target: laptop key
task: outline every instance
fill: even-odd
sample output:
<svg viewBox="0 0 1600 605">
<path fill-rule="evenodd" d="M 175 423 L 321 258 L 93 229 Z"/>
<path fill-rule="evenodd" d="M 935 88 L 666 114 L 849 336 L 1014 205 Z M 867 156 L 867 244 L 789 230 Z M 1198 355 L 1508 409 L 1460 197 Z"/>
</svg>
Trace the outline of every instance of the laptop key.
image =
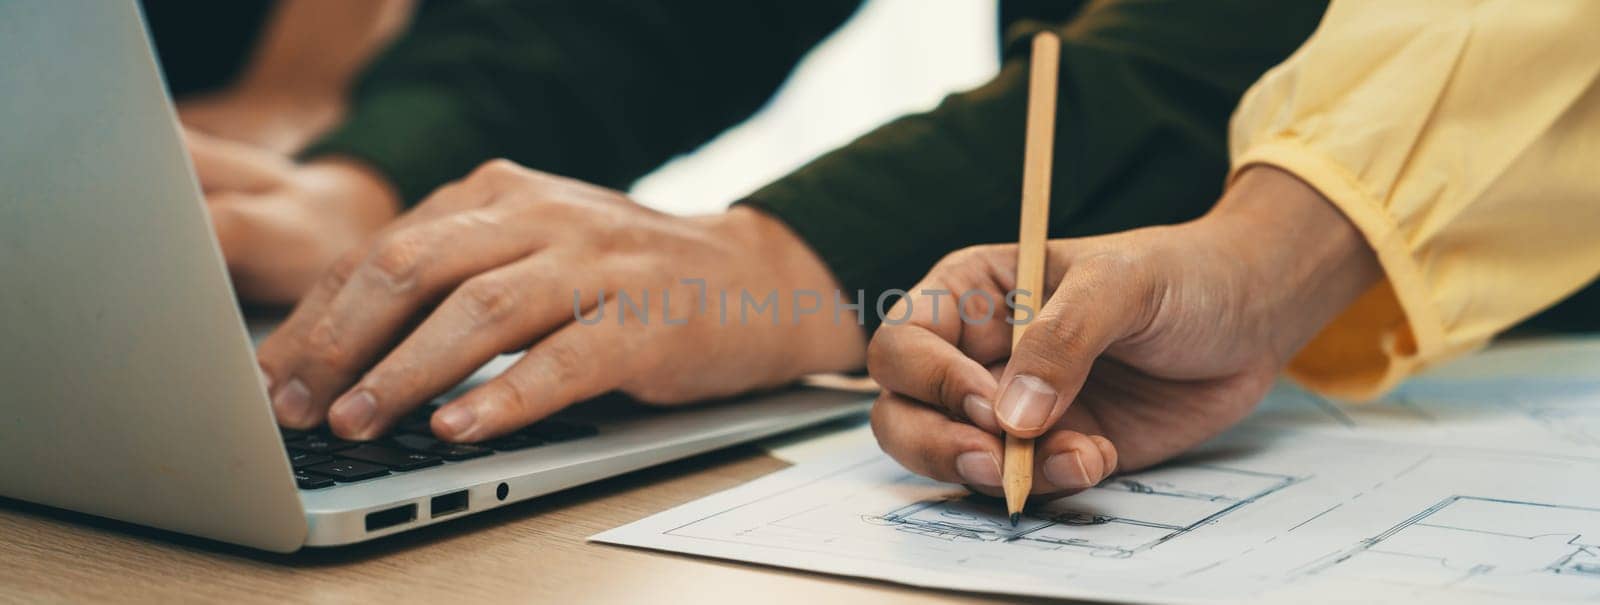
<svg viewBox="0 0 1600 605">
<path fill-rule="evenodd" d="M 567 441 L 596 435 L 599 431 L 593 425 L 579 424 L 557 420 L 545 420 L 525 428 L 521 433 L 550 442 L 556 442 Z"/>
<path fill-rule="evenodd" d="M 326 434 L 313 434 L 307 436 L 303 439 L 292 441 L 286 444 L 291 450 L 310 453 L 326 454 L 354 447 L 356 443 L 345 441 Z"/>
<path fill-rule="evenodd" d="M 442 464 L 442 460 L 439 456 L 423 453 L 403 451 L 376 445 L 365 444 L 356 447 L 338 452 L 338 456 L 372 463 L 388 467 L 396 471 L 410 471 Z"/>
<path fill-rule="evenodd" d="M 339 482 L 353 482 L 388 475 L 389 471 L 385 467 L 365 462 L 353 460 L 336 460 L 336 461 L 308 467 L 302 470 L 329 477 Z"/>
<path fill-rule="evenodd" d="M 312 453 L 291 451 L 289 454 L 289 459 L 293 468 L 298 469 L 313 465 L 325 463 L 333 459 L 329 456 Z"/>
<path fill-rule="evenodd" d="M 282 427 L 279 427 L 280 434 L 285 442 L 301 439 L 307 435 L 306 431 L 299 430 Z"/>
<path fill-rule="evenodd" d="M 520 433 L 514 433 L 480 444 L 498 451 L 515 451 L 544 445 L 545 441 L 536 437 Z"/>
<path fill-rule="evenodd" d="M 403 418 L 397 423 L 394 429 L 396 433 L 414 434 L 428 436 L 432 436 L 430 420 L 427 416 L 419 418 L 411 417 Z"/>
<path fill-rule="evenodd" d="M 474 445 L 448 443 L 439 441 L 431 437 L 416 435 L 396 435 L 390 439 L 397 445 L 408 450 L 436 455 L 450 461 L 460 461 L 490 455 L 494 450 Z"/>
<path fill-rule="evenodd" d="M 335 480 L 297 470 L 295 470 L 294 477 L 298 487 L 302 489 L 319 489 L 328 487 L 334 485 Z"/>
</svg>

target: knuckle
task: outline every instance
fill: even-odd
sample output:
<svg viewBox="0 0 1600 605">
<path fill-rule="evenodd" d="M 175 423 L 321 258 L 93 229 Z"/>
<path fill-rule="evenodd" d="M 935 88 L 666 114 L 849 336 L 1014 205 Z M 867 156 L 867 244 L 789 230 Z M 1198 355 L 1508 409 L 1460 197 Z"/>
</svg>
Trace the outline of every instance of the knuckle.
<svg viewBox="0 0 1600 605">
<path fill-rule="evenodd" d="M 1128 254 L 1107 251 L 1080 258 L 1074 264 L 1074 269 L 1082 271 L 1098 285 L 1105 285 L 1119 283 L 1124 283 L 1135 276 L 1142 275 L 1145 264 L 1140 262 Z"/>
<path fill-rule="evenodd" d="M 1026 374 L 1034 376 L 1048 385 L 1057 392 L 1068 390 L 1075 386 L 1071 378 L 1074 374 L 1073 361 L 1066 357 L 1036 356 L 1027 360 L 1019 369 L 1019 374 Z M 1093 361 L 1084 361 L 1086 365 Z M 1083 374 L 1082 370 L 1075 373 Z"/>
<path fill-rule="evenodd" d="M 548 195 L 542 190 L 529 196 L 525 207 L 542 221 L 561 225 L 562 229 L 582 236 L 586 241 L 602 245 L 609 250 L 626 250 L 631 242 L 646 235 L 627 228 L 600 208 L 575 200 L 557 195 Z"/>
<path fill-rule="evenodd" d="M 500 322 L 511 315 L 518 306 L 518 293 L 514 285 L 504 278 L 481 276 L 469 280 L 463 284 L 456 296 L 456 303 L 467 316 L 479 324 L 492 324 Z"/>
<path fill-rule="evenodd" d="M 328 320 L 324 319 L 311 328 L 305 335 L 303 350 L 307 351 L 312 363 L 325 367 L 332 367 L 337 368 L 344 367 L 351 362 L 351 354 L 347 348 L 343 346 L 336 327 Z"/>
<path fill-rule="evenodd" d="M 1075 323 L 1058 319 L 1047 322 L 1044 332 L 1049 338 L 1047 347 L 1034 349 L 1033 361 L 1054 369 L 1064 367 L 1071 360 L 1089 360 L 1099 352 L 1093 351 L 1093 344 L 1088 334 Z"/>
<path fill-rule="evenodd" d="M 958 311 L 963 319 L 969 319 L 975 322 L 981 322 L 986 318 L 994 318 L 1004 307 L 1001 301 L 1003 297 L 984 289 L 971 290 L 972 295 L 966 296 L 967 292 L 960 293 L 957 299 Z"/>
<path fill-rule="evenodd" d="M 431 247 L 424 237 L 412 231 L 403 231 L 385 238 L 371 255 L 367 265 L 386 283 L 398 290 L 408 289 L 415 284 L 417 275 L 425 263 L 430 251 Z"/>
<path fill-rule="evenodd" d="M 435 189 L 418 207 L 442 204 L 441 200 L 445 200 L 463 195 L 470 187 L 468 178 L 464 177 L 446 183 Z"/>
<path fill-rule="evenodd" d="M 938 267 L 948 270 L 973 266 L 985 266 L 994 258 L 1003 256 L 1005 252 L 1010 251 L 1014 254 L 1014 245 L 1004 244 L 983 244 L 966 247 L 956 250 L 948 254 L 939 261 Z"/>
<path fill-rule="evenodd" d="M 972 246 L 964 249 L 970 259 L 977 261 L 985 261 L 1000 257 L 1014 257 L 1016 248 L 1016 244 L 995 244 L 991 243 Z"/>
<path fill-rule="evenodd" d="M 321 287 L 331 293 L 342 290 L 352 277 L 362 261 L 362 257 L 357 254 L 345 254 L 338 260 L 323 274 Z"/>
<path fill-rule="evenodd" d="M 967 264 L 980 255 L 976 247 L 966 247 L 950 252 L 943 257 L 936 263 L 935 268 L 938 269 L 947 270 Z"/>
<path fill-rule="evenodd" d="M 881 380 L 891 376 L 894 372 L 895 347 L 891 341 L 895 336 L 890 332 L 896 327 L 886 325 L 877 330 L 869 342 L 867 354 L 867 368 L 870 375 Z"/>
<path fill-rule="evenodd" d="M 432 378 L 425 370 L 409 367 L 405 364 L 398 367 L 389 362 L 384 362 L 373 368 L 360 382 L 360 387 L 365 388 L 377 394 L 378 405 L 381 413 L 399 413 L 395 406 L 427 395 L 426 390 Z"/>
<path fill-rule="evenodd" d="M 482 386 L 484 399 L 489 402 L 499 411 L 506 416 L 495 420 L 501 423 L 517 421 L 526 422 L 533 420 L 534 406 L 524 390 L 510 380 L 492 380 Z"/>
<path fill-rule="evenodd" d="M 494 181 L 509 176 L 521 175 L 526 169 L 511 160 L 503 158 L 495 158 L 481 164 L 466 178 L 473 181 Z"/>
<path fill-rule="evenodd" d="M 585 356 L 582 352 L 566 344 L 550 343 L 538 352 L 541 362 L 541 373 L 538 377 L 538 382 L 545 384 L 573 384 L 582 378 L 581 372 L 586 365 Z"/>
</svg>

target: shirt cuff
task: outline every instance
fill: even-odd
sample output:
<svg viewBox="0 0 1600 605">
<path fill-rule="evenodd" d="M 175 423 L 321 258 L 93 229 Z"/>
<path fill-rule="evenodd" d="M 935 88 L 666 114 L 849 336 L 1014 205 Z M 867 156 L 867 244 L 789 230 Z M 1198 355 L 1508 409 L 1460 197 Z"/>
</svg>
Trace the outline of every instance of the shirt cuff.
<svg viewBox="0 0 1600 605">
<path fill-rule="evenodd" d="M 1230 181 L 1248 166 L 1259 164 L 1273 165 L 1298 176 L 1332 202 L 1364 237 L 1375 253 L 1386 278 L 1361 296 L 1329 324 L 1291 360 L 1286 370 L 1290 377 L 1308 389 L 1333 397 L 1360 401 L 1374 399 L 1425 367 L 1482 346 L 1483 342 L 1457 342 L 1449 337 L 1448 330 L 1413 248 L 1398 229 L 1395 220 L 1378 199 L 1367 194 L 1359 180 L 1339 164 L 1293 139 L 1276 138 L 1252 146 L 1234 160 Z"/>
</svg>

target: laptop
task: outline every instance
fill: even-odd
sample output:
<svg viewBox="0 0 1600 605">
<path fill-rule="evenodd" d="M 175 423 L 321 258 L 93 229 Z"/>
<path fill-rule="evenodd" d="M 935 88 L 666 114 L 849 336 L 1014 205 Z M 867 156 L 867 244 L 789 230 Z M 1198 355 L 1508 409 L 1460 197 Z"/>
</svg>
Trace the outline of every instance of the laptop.
<svg viewBox="0 0 1600 605">
<path fill-rule="evenodd" d="M 280 431 L 273 419 L 243 315 L 236 302 L 138 6 L 131 0 L 95 2 L 0 2 L 0 239 L 0 496 L 276 552 L 355 543 L 446 521 L 682 457 L 862 412 L 871 403 L 869 394 L 802 388 L 674 410 L 651 409 L 615 398 L 587 402 L 511 436 L 479 445 L 450 445 L 433 439 L 418 415 L 384 440 L 356 445 L 320 432 Z M 478 374 L 476 381 L 508 364 L 503 358 Z"/>
</svg>

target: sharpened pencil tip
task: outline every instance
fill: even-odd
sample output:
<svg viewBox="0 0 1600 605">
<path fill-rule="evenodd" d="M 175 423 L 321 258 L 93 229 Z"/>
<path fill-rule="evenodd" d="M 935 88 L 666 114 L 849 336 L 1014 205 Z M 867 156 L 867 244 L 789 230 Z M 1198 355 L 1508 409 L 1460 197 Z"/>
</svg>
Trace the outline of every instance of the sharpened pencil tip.
<svg viewBox="0 0 1600 605">
<path fill-rule="evenodd" d="M 1018 526 L 1020 519 L 1020 513 L 1012 513 L 1009 518 L 1011 526 L 1014 527 Z"/>
</svg>

